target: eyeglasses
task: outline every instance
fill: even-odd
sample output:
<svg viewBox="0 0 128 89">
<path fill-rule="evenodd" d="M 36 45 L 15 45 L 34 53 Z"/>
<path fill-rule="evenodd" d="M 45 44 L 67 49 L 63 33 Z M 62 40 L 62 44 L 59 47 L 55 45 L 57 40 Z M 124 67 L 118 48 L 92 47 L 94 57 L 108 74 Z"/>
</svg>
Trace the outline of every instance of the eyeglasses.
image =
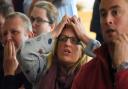
<svg viewBox="0 0 128 89">
<path fill-rule="evenodd" d="M 30 19 L 32 23 L 33 23 L 35 20 L 37 24 L 48 23 L 50 23 L 50 21 L 45 20 L 39 17 L 35 17 L 35 18 L 31 16 Z"/>
<path fill-rule="evenodd" d="M 76 45 L 80 44 L 80 40 L 76 38 L 72 37 L 69 37 L 65 35 L 62 35 L 58 37 L 58 41 L 62 42 L 66 42 L 69 38 L 71 40 L 69 41 L 73 44 L 78 44 Z"/>
</svg>

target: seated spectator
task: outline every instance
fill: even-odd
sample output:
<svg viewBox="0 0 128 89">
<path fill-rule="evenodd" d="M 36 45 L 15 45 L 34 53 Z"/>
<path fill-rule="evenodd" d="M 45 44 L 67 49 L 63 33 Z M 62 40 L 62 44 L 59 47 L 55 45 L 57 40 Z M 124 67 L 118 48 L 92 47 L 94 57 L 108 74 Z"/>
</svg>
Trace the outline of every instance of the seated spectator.
<svg viewBox="0 0 128 89">
<path fill-rule="evenodd" d="M 3 70 L 3 47 L 1 42 L 2 38 L 1 33 L 3 27 L 4 21 L 5 23 L 5 18 L 9 13 L 13 12 L 13 7 L 8 4 L 5 2 L 1 0 L 0 3 L 0 89 L 3 89 L 4 73 Z"/>
<path fill-rule="evenodd" d="M 27 80 L 23 74 L 20 70 L 18 61 L 17 60 L 16 53 L 17 55 L 18 50 L 20 50 L 21 46 L 24 42 L 26 40 L 29 38 L 32 32 L 32 28 L 31 23 L 28 17 L 21 13 L 15 12 L 10 14 L 5 18 L 5 22 L 3 26 L 2 33 L 2 40 L 4 47 L 3 67 L 4 71 L 5 80 L 4 81 L 4 89 L 18 89 L 22 87 L 24 87 L 26 89 L 31 89 L 31 85 L 30 84 Z"/>
<path fill-rule="evenodd" d="M 74 80 L 72 87 L 72 89 L 128 89 L 128 9 L 128 0 L 101 0 L 100 7 L 100 20 L 103 38 L 105 43 L 99 48 L 95 51 L 96 55 L 96 57 L 88 63 L 82 67 L 80 71 Z"/>
<path fill-rule="evenodd" d="M 30 81 L 33 85 L 33 89 L 70 89 L 72 84 L 72 82 L 75 76 L 79 70 L 82 64 L 86 62 L 85 55 L 84 46 L 85 48 L 84 44 L 87 44 L 90 40 L 85 34 L 83 25 L 80 20 L 76 17 L 69 18 L 68 16 L 64 16 L 62 20 L 55 29 L 51 32 L 43 34 L 40 35 L 35 38 L 29 40 L 25 42 L 25 43 L 22 47 L 19 57 L 19 62 L 26 76 Z M 79 35 L 79 32 L 84 34 L 84 38 L 81 39 L 84 39 L 83 43 L 80 41 L 77 35 Z M 57 40 L 54 51 L 52 54 L 51 51 L 53 49 L 55 39 Z M 77 31 L 75 30 L 79 30 L 78 34 Z M 83 31 L 80 32 L 80 29 L 81 30 Z"/>
<path fill-rule="evenodd" d="M 31 21 L 34 34 L 36 36 L 41 35 L 39 34 L 44 33 L 49 32 L 53 30 L 57 22 L 58 12 L 56 8 L 52 3 L 45 1 L 36 1 L 38 2 L 34 3 L 30 10 L 29 16 Z"/>
</svg>

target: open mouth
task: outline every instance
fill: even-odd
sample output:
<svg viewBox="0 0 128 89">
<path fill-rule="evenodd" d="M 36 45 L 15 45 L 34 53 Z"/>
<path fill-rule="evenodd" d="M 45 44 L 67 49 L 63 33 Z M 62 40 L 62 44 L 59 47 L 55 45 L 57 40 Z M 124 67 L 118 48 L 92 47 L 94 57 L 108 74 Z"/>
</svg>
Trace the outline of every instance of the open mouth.
<svg viewBox="0 0 128 89">
<path fill-rule="evenodd" d="M 72 52 L 68 49 L 64 49 L 64 53 L 66 54 L 70 54 Z"/>
<path fill-rule="evenodd" d="M 108 34 L 110 33 L 117 32 L 113 29 L 109 29 L 105 32 Z"/>
</svg>

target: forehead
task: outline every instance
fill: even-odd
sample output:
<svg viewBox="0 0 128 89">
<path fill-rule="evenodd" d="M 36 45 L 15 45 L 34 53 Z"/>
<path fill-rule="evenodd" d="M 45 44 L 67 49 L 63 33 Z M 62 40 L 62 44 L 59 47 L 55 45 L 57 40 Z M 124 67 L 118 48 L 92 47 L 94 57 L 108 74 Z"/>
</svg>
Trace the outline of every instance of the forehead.
<svg viewBox="0 0 128 89">
<path fill-rule="evenodd" d="M 76 36 L 74 29 L 71 27 L 68 27 L 64 28 L 61 34 L 67 35 L 70 36 Z"/>
<path fill-rule="evenodd" d="M 41 16 L 42 17 L 47 15 L 47 12 L 44 8 L 34 7 L 31 12 L 31 15 Z"/>
<path fill-rule="evenodd" d="M 110 9 L 115 6 L 118 7 L 128 6 L 128 4 L 127 0 L 101 0 L 100 6 L 100 10 L 104 10 L 105 8 L 105 10 Z"/>
<path fill-rule="evenodd" d="M 24 28 L 24 24 L 23 20 L 19 17 L 12 17 L 14 18 L 9 18 L 5 20 L 5 22 L 3 26 L 4 31 L 7 30 L 11 29 L 15 29 Z"/>
</svg>

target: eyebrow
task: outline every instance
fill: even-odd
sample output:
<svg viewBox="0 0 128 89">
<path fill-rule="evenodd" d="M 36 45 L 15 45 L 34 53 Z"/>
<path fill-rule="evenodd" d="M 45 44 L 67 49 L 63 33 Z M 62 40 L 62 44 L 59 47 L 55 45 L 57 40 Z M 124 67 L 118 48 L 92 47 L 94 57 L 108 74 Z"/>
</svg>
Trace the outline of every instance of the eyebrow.
<svg viewBox="0 0 128 89">
<path fill-rule="evenodd" d="M 109 10 L 114 9 L 119 9 L 121 7 L 119 5 L 115 5 L 111 7 L 110 6 Z M 106 10 L 104 8 L 100 8 L 99 11 L 102 12 Z"/>
</svg>

